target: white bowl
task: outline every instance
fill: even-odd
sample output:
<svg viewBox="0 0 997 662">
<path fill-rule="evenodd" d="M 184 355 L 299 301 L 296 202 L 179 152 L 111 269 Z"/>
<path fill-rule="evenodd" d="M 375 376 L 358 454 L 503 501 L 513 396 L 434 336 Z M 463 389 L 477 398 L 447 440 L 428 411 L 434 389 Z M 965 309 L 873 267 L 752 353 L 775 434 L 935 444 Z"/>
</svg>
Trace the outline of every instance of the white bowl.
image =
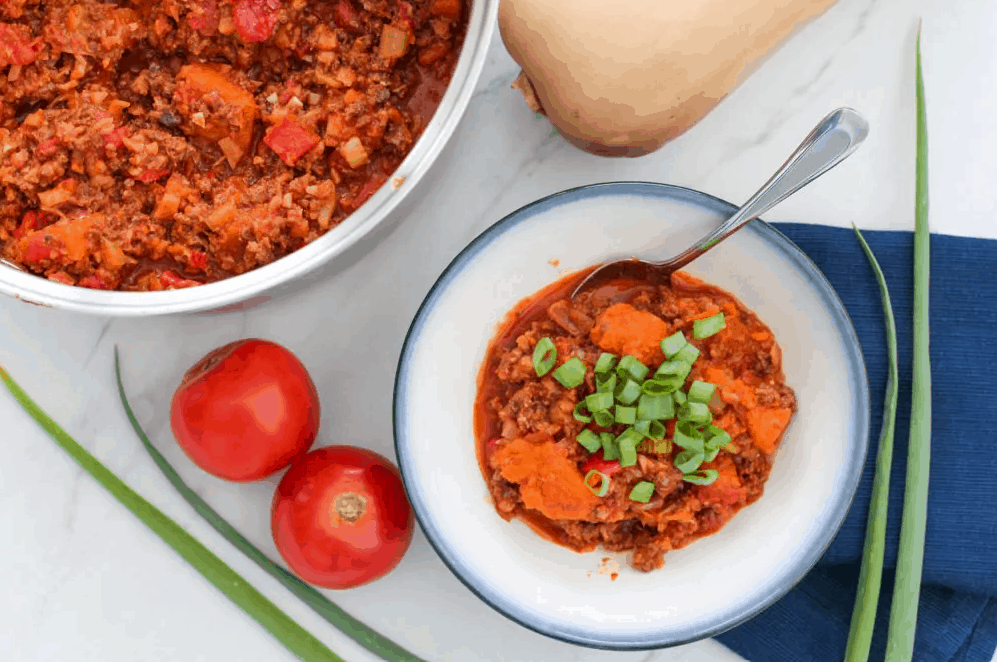
<svg viewBox="0 0 997 662">
<path fill-rule="evenodd" d="M 477 462 L 473 422 L 476 376 L 497 324 L 515 304 L 569 271 L 625 255 L 663 259 L 689 245 L 734 211 L 735 206 L 694 190 L 649 183 L 610 183 L 574 189 L 547 197 L 507 216 L 480 235 L 450 264 L 427 296 L 411 326 L 402 351 L 395 383 L 394 426 L 399 465 L 417 517 L 431 544 L 461 581 L 492 607 L 530 629 L 568 642 L 608 649 L 646 649 L 680 644 L 717 634 L 747 620 L 790 590 L 821 556 L 842 523 L 857 487 L 867 450 L 870 410 L 865 368 L 858 340 L 843 305 L 820 272 L 793 243 L 765 222 L 755 221 L 687 267 L 686 271 L 731 292 L 771 328 L 783 350 L 784 375 L 798 398 L 798 410 L 780 447 L 764 495 L 715 534 L 666 555 L 664 568 L 647 574 L 632 570 L 621 556 L 618 579 L 597 573 L 604 550 L 580 554 L 538 537 L 521 521 L 504 522 L 496 513 Z"/>
</svg>

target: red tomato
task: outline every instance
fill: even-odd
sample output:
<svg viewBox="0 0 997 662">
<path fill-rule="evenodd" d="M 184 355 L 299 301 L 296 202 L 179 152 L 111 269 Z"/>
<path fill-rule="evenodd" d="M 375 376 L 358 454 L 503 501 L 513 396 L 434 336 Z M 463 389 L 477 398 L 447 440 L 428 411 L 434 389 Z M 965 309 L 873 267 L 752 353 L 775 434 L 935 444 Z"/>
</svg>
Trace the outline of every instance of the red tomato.
<svg viewBox="0 0 997 662">
<path fill-rule="evenodd" d="M 410 545 L 413 533 L 413 516 L 398 469 L 388 460 L 373 451 L 347 446 L 332 446 L 319 449 L 307 454 L 295 462 L 279 483 L 273 502 L 271 518 L 272 533 L 277 549 L 294 572 L 307 582 L 326 588 L 342 589 L 355 587 L 383 576 L 396 566 Z"/>
<path fill-rule="evenodd" d="M 318 431 L 320 412 L 317 391 L 306 369 L 288 349 L 267 340 L 247 339 L 234 342 L 212 351 L 187 371 L 172 400 L 170 417 L 172 430 L 179 444 L 196 465 L 215 476 L 234 481 L 251 481 L 263 478 L 285 467 L 311 447 Z"/>
<path fill-rule="evenodd" d="M 583 474 L 587 474 L 591 470 L 599 471 L 609 476 L 613 475 L 623 468 L 618 460 L 606 460 L 599 456 L 594 454 L 582 465 L 581 470 Z"/>
</svg>

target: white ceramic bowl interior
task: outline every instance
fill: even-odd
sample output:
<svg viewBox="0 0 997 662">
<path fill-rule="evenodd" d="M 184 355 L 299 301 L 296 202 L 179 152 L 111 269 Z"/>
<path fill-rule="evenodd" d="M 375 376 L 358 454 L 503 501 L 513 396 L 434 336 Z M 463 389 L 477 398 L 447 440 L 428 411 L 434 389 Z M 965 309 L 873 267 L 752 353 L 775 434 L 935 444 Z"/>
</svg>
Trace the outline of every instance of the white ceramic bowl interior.
<svg viewBox="0 0 997 662">
<path fill-rule="evenodd" d="M 844 307 L 820 272 L 791 242 L 768 225 L 756 220 L 688 267 L 687 271 L 734 294 L 772 329 L 782 349 L 786 381 L 796 392 L 799 408 L 778 452 L 763 498 L 734 517 L 720 532 L 666 555 L 664 569 L 646 574 L 632 570 L 622 555 L 617 580 L 598 572 L 604 551 L 579 554 L 537 537 L 522 521 L 504 522 L 494 510 L 476 459 L 473 425 L 473 405 L 479 368 L 499 320 L 519 301 L 557 279 L 562 273 L 624 255 L 663 259 L 698 239 L 735 209 L 732 205 L 698 192 L 658 184 L 620 183 L 583 187 L 551 196 L 513 213 L 482 234 L 455 259 L 430 292 L 412 324 L 400 360 L 395 393 L 395 435 L 400 467 L 420 524 L 446 564 L 473 591 L 497 610 L 535 631 L 578 644 L 611 649 L 644 649 L 680 644 L 719 633 L 749 618 L 787 592 L 821 556 L 842 522 L 857 486 L 868 445 L 869 397 L 861 351 Z"/>
<path fill-rule="evenodd" d="M 41 305 L 90 314 L 125 316 L 141 316 L 213 310 L 248 300 L 300 277 L 331 261 L 355 245 L 381 225 L 413 190 L 430 168 L 454 132 L 468 104 L 482 71 L 496 22 L 498 0 L 472 0 L 465 41 L 450 84 L 436 112 L 409 154 L 392 176 L 369 200 L 340 224 L 312 243 L 279 260 L 241 275 L 198 287 L 162 292 L 108 292 L 61 284 L 0 264 L 0 293 Z"/>
</svg>

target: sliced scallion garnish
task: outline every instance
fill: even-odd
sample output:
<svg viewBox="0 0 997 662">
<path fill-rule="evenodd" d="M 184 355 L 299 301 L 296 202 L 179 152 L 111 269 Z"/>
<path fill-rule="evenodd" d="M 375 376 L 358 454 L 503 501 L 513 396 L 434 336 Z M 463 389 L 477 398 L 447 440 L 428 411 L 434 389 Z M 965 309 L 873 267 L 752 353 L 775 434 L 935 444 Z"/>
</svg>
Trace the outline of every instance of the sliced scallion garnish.
<svg viewBox="0 0 997 662">
<path fill-rule="evenodd" d="M 588 429 L 583 429 L 578 435 L 576 439 L 584 448 L 590 452 L 595 452 L 602 447 L 601 439 L 596 433 Z"/>
<path fill-rule="evenodd" d="M 685 392 L 678 388 L 673 394 L 673 398 L 676 405 L 680 406 L 684 404 L 687 400 L 687 396 Z"/>
<path fill-rule="evenodd" d="M 636 420 L 636 408 L 617 405 L 615 408 L 615 423 L 619 424 L 632 425 Z"/>
<path fill-rule="evenodd" d="M 659 379 L 650 379 L 643 382 L 641 386 L 643 393 L 654 395 L 656 394 L 671 393 L 675 392 L 680 385 L 675 380 Z"/>
<path fill-rule="evenodd" d="M 680 421 L 688 421 L 702 425 L 712 422 L 712 414 L 709 409 L 708 405 L 701 402 L 694 402 L 691 398 L 685 404 L 681 406 L 678 413 L 678 417 Z"/>
<path fill-rule="evenodd" d="M 705 339 L 715 334 L 724 329 L 726 325 L 723 312 L 721 312 L 709 317 L 693 321 L 693 335 L 695 339 Z"/>
<path fill-rule="evenodd" d="M 694 473 L 690 472 L 684 474 L 683 479 L 687 482 L 700 485 L 709 485 L 716 481 L 719 475 L 718 471 L 711 469 L 705 469 Z"/>
<path fill-rule="evenodd" d="M 557 355 L 556 347 L 549 337 L 543 337 L 536 344 L 532 358 L 532 364 L 538 377 L 542 377 L 546 375 L 556 363 Z"/>
<path fill-rule="evenodd" d="M 687 449 L 680 452 L 675 456 L 674 463 L 677 469 L 684 475 L 688 474 L 696 470 L 703 462 L 704 456 L 701 451 Z"/>
<path fill-rule="evenodd" d="M 603 432 L 599 434 L 602 446 L 604 460 L 609 461 L 614 460 L 619 458 L 618 450 L 615 441 L 615 436 L 611 433 L 607 432 Z"/>
<path fill-rule="evenodd" d="M 644 393 L 640 397 L 637 408 L 637 417 L 646 420 L 667 420 L 673 418 L 675 414 L 674 404 L 671 394 L 667 393 L 659 394 L 648 394 Z"/>
<path fill-rule="evenodd" d="M 704 440 L 701 432 L 693 425 L 686 421 L 682 421 L 676 425 L 673 435 L 673 441 L 682 448 L 689 450 L 694 450 L 700 452 L 704 451 Z"/>
<path fill-rule="evenodd" d="M 666 359 L 670 359 L 677 353 L 688 343 L 682 331 L 679 331 L 661 341 L 660 345 Z"/>
<path fill-rule="evenodd" d="M 617 380 L 617 375 L 613 372 L 595 374 L 596 392 L 607 392 L 611 394 L 615 391 Z"/>
<path fill-rule="evenodd" d="M 609 410 L 613 405 L 614 398 L 612 393 L 606 392 L 596 392 L 586 396 L 584 402 L 589 411 L 593 414 Z"/>
<path fill-rule="evenodd" d="M 712 447 L 722 448 L 728 445 L 731 441 L 731 436 L 724 430 L 714 425 L 709 425 L 704 432 L 704 437 L 708 445 Z"/>
<path fill-rule="evenodd" d="M 553 377 L 566 388 L 575 388 L 583 383 L 586 372 L 586 365 L 577 357 L 572 357 L 563 364 L 553 371 Z"/>
<path fill-rule="evenodd" d="M 650 422 L 649 438 L 656 440 L 662 440 L 667 433 L 665 425 L 656 419 Z"/>
<path fill-rule="evenodd" d="M 691 366 L 698 358 L 700 354 L 700 350 L 690 343 L 686 345 L 677 353 L 672 358 L 672 360 L 684 363 L 691 367 Z M 689 374 L 687 370 L 685 374 Z"/>
<path fill-rule="evenodd" d="M 640 396 L 642 392 L 640 384 L 632 379 L 627 379 L 625 383 L 616 391 L 616 400 L 623 405 L 632 405 Z"/>
<path fill-rule="evenodd" d="M 593 418 L 597 425 L 604 428 L 611 427 L 615 422 L 615 416 L 609 409 L 605 409 L 599 411 L 593 412 Z"/>
<path fill-rule="evenodd" d="M 715 384 L 698 380 L 695 380 L 690 386 L 688 390 L 688 400 L 692 402 L 705 403 L 709 402 L 716 388 Z"/>
<path fill-rule="evenodd" d="M 601 498 L 607 494 L 610 487 L 610 479 L 608 475 L 602 472 L 593 469 L 588 472 L 584 478 L 584 482 L 587 488 L 596 496 Z M 598 487 L 594 487 L 591 483 L 592 476 L 598 476 L 600 479 L 600 483 Z"/>
<path fill-rule="evenodd" d="M 616 356 L 610 353 L 603 352 L 599 357 L 595 365 L 594 371 L 597 375 L 610 372 L 616 364 Z"/>
<path fill-rule="evenodd" d="M 621 466 L 626 467 L 636 465 L 637 457 L 636 446 L 643 441 L 643 436 L 632 428 L 628 428 L 616 438 L 616 443 L 619 449 L 620 461 Z"/>
<path fill-rule="evenodd" d="M 578 421 L 584 423 L 588 423 L 592 421 L 592 415 L 584 413 L 587 409 L 586 403 L 584 400 L 578 403 L 577 403 L 573 411 L 573 417 Z"/>
<path fill-rule="evenodd" d="M 626 355 L 621 358 L 617 367 L 617 374 L 623 379 L 625 373 L 629 375 L 635 380 L 639 382 L 645 378 L 650 369 L 638 359 L 631 355 Z"/>
<path fill-rule="evenodd" d="M 642 503 L 648 503 L 654 491 L 654 483 L 647 481 L 641 481 L 632 489 L 629 495 L 630 500 Z"/>
</svg>

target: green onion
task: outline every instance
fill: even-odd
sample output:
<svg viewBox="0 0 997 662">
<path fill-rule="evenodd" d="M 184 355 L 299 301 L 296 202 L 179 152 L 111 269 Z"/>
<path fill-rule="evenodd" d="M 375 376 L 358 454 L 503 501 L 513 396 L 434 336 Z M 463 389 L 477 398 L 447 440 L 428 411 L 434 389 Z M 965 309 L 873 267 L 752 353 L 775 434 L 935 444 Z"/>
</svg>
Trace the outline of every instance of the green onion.
<svg viewBox="0 0 997 662">
<path fill-rule="evenodd" d="M 704 432 L 704 438 L 707 445 L 711 447 L 720 448 L 727 446 L 731 441 L 730 435 L 724 430 L 714 425 L 709 425 Z"/>
<path fill-rule="evenodd" d="M 688 474 L 694 471 L 700 466 L 703 461 L 704 457 L 702 452 L 694 450 L 687 449 L 678 453 L 674 459 L 674 463 L 676 467 L 683 475 Z"/>
<path fill-rule="evenodd" d="M 302 660 L 326 660 L 342 662 L 340 658 L 263 595 L 194 537 L 124 482 L 77 442 L 31 400 L 4 370 L 0 367 L 0 379 L 16 400 L 50 437 L 88 473 L 196 570 L 238 606 L 257 621 L 290 651 Z"/>
<path fill-rule="evenodd" d="M 608 410 L 613 404 L 613 394 L 605 392 L 596 392 L 586 396 L 584 402 L 589 411 L 593 413 L 597 413 Z"/>
<path fill-rule="evenodd" d="M 681 384 L 677 383 L 673 380 L 671 381 L 663 379 L 650 379 L 643 382 L 641 389 L 643 393 L 654 395 L 659 394 L 675 392 Z"/>
<path fill-rule="evenodd" d="M 610 479 L 608 475 L 602 472 L 595 470 L 591 470 L 585 475 L 584 482 L 587 488 L 597 497 L 604 497 L 608 492 L 610 485 Z M 590 482 L 592 476 L 598 476 L 600 479 L 600 483 L 598 488 L 593 487 Z"/>
<path fill-rule="evenodd" d="M 654 483 L 647 481 L 641 481 L 632 489 L 629 495 L 630 500 L 642 503 L 648 503 L 654 491 Z"/>
<path fill-rule="evenodd" d="M 636 409 L 632 407 L 616 406 L 615 409 L 615 423 L 630 425 L 634 423 L 636 419 Z"/>
<path fill-rule="evenodd" d="M 618 446 L 621 466 L 626 467 L 636 465 L 637 457 L 636 446 L 643 441 L 642 436 L 632 428 L 628 428 L 616 438 L 616 445 Z"/>
<path fill-rule="evenodd" d="M 592 421 L 592 416 L 588 415 L 583 412 L 583 408 L 587 409 L 585 401 L 580 401 L 575 407 L 573 411 L 573 417 L 578 421 L 584 423 L 588 423 Z"/>
<path fill-rule="evenodd" d="M 691 399 L 679 408 L 678 417 L 679 421 L 690 421 L 701 425 L 710 423 L 712 420 L 712 414 L 709 409 L 708 405 L 700 402 L 693 402 Z"/>
<path fill-rule="evenodd" d="M 532 363 L 538 377 L 542 377 L 549 372 L 556 362 L 557 356 L 557 349 L 549 337 L 543 337 L 537 343 L 532 358 Z"/>
<path fill-rule="evenodd" d="M 584 429 L 577 435 L 577 442 L 590 452 L 595 452 L 600 449 L 602 445 L 600 437 L 595 433 L 588 429 Z"/>
<path fill-rule="evenodd" d="M 716 388 L 715 384 L 697 380 L 692 383 L 688 390 L 688 399 L 693 402 L 705 403 L 709 402 Z"/>
<path fill-rule="evenodd" d="M 679 389 L 675 391 L 672 395 L 676 405 L 682 406 L 687 401 L 687 397 L 686 393 Z"/>
<path fill-rule="evenodd" d="M 704 462 L 711 462 L 715 459 L 719 452 L 720 447 L 716 446 L 712 446 L 708 444 L 704 444 Z"/>
<path fill-rule="evenodd" d="M 648 394 L 644 394 L 640 396 L 637 408 L 637 418 L 647 420 L 667 420 L 673 418 L 675 414 L 673 400 L 671 394 L 665 393 L 656 395 Z"/>
<path fill-rule="evenodd" d="M 616 400 L 623 405 L 631 405 L 641 396 L 642 390 L 640 384 L 632 379 L 628 379 L 621 387 L 617 389 L 616 396 Z"/>
<path fill-rule="evenodd" d="M 682 377 L 683 379 L 687 376 L 691 369 L 687 362 L 675 360 L 662 362 L 655 373 L 655 378 L 660 378 L 676 376 Z"/>
<path fill-rule="evenodd" d="M 639 382 L 645 378 L 650 369 L 638 359 L 631 355 L 626 355 L 621 358 L 617 367 L 617 374 L 622 379 L 628 374 L 635 380 Z"/>
<path fill-rule="evenodd" d="M 603 432 L 599 434 L 603 449 L 603 459 L 609 461 L 619 459 L 618 449 L 615 442 L 615 436 L 611 433 L 607 432 Z"/>
<path fill-rule="evenodd" d="M 613 413 L 607 409 L 594 412 L 593 415 L 594 420 L 599 427 L 608 428 L 615 424 L 615 417 Z"/>
<path fill-rule="evenodd" d="M 695 339 L 705 339 L 715 334 L 724 329 L 726 325 L 723 312 L 709 317 L 695 320 L 693 324 L 693 335 Z"/>
<path fill-rule="evenodd" d="M 679 361 L 687 364 L 690 366 L 697 360 L 700 354 L 700 350 L 691 344 L 687 344 L 672 357 L 672 361 Z M 685 373 L 688 374 L 688 369 Z"/>
<path fill-rule="evenodd" d="M 229 542 L 271 576 L 276 579 L 326 621 L 343 632 L 365 648 L 391 662 L 422 662 L 419 658 L 351 616 L 314 588 L 272 561 L 244 537 L 212 508 L 195 492 L 185 484 L 180 476 L 152 444 L 139 424 L 126 398 L 120 372 L 120 366 L 116 347 L 115 352 L 115 370 L 120 400 L 133 429 L 159 469 L 178 492 L 199 515 Z"/>
<path fill-rule="evenodd" d="M 687 473 L 683 475 L 683 479 L 687 482 L 700 485 L 709 485 L 716 481 L 719 475 L 718 471 L 711 469 L 707 469 L 693 473 Z"/>
<path fill-rule="evenodd" d="M 599 357 L 595 365 L 594 372 L 597 374 L 609 373 L 616 364 L 616 358 L 614 354 L 604 352 Z"/>
<path fill-rule="evenodd" d="M 930 277 L 928 207 L 927 138 L 924 88 L 921 68 L 920 31 L 916 48 L 916 87 L 917 133 L 914 248 L 913 351 L 910 424 L 906 479 L 898 555 L 885 658 L 886 662 L 906 662 L 912 658 L 923 562 L 929 480 L 931 421 L 931 373 L 929 351 L 929 295 Z"/>
<path fill-rule="evenodd" d="M 687 341 L 684 335 L 681 331 L 679 331 L 661 341 L 660 345 L 666 359 L 670 359 L 686 345 Z"/>
<path fill-rule="evenodd" d="M 656 440 L 660 440 L 664 438 L 667 432 L 664 424 L 657 420 L 654 420 L 650 422 L 649 438 Z M 669 440 L 669 450 L 671 445 Z"/>
<path fill-rule="evenodd" d="M 845 662 L 868 662 L 880 592 L 885 551 L 885 539 L 888 499 L 893 450 L 893 442 L 898 393 L 898 365 L 895 321 L 889 293 L 884 276 L 878 262 L 859 231 L 856 227 L 856 234 L 875 274 L 880 290 L 884 316 L 889 364 L 889 375 L 886 387 L 886 396 L 869 511 L 867 519 L 866 533 L 857 591 L 845 656 Z"/>
<path fill-rule="evenodd" d="M 596 392 L 606 392 L 611 394 L 614 392 L 617 382 L 617 377 L 615 373 L 609 372 L 610 373 L 595 374 Z"/>
<path fill-rule="evenodd" d="M 680 421 L 675 427 L 673 437 L 673 441 L 682 448 L 689 450 L 695 450 L 701 453 L 704 449 L 704 440 L 702 434 L 691 422 L 685 421 Z"/>
<path fill-rule="evenodd" d="M 583 383 L 586 370 L 586 366 L 581 360 L 576 357 L 572 357 L 553 372 L 553 377 L 566 388 L 575 388 Z"/>
</svg>

